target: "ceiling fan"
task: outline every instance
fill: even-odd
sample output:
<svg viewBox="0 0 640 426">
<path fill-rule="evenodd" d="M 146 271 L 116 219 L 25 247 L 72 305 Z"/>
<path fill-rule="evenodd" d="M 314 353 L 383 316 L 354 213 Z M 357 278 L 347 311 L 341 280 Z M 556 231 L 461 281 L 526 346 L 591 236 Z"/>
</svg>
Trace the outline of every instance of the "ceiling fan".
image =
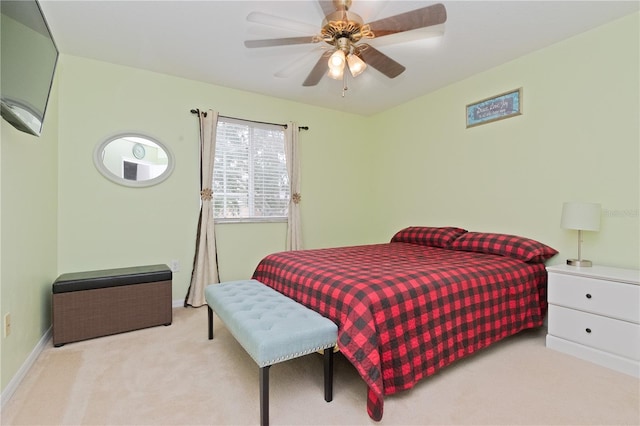
<svg viewBox="0 0 640 426">
<path fill-rule="evenodd" d="M 350 11 L 352 0 L 318 0 L 325 16 L 319 33 L 311 36 L 250 40 L 244 42 L 246 48 L 258 48 L 323 42 L 330 46 L 320 57 L 303 83 L 303 86 L 316 86 L 325 74 L 337 80 L 343 79 L 346 67 L 354 78 L 362 73 L 368 65 L 390 78 L 395 78 L 407 69 L 402 65 L 364 41 L 398 33 L 443 24 L 447 18 L 445 6 L 439 3 L 367 23 L 357 14 Z"/>
</svg>

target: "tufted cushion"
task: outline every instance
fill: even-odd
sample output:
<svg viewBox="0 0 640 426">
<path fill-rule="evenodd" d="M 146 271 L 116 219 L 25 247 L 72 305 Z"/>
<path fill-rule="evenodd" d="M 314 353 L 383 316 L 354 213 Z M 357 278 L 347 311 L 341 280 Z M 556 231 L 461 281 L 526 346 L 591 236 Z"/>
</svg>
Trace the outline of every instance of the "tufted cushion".
<svg viewBox="0 0 640 426">
<path fill-rule="evenodd" d="M 337 327 L 333 322 L 326 318 L 256 280 L 244 280 L 208 285 L 205 290 L 205 297 L 208 304 L 222 321 L 231 333 L 260 367 L 267 366 L 334 346 L 337 339 Z"/>
</svg>

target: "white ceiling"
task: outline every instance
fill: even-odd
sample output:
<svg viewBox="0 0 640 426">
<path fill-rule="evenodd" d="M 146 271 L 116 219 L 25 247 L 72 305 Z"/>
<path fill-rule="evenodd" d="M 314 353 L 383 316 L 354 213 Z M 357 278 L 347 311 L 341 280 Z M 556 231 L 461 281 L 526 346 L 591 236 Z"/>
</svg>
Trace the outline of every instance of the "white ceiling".
<svg viewBox="0 0 640 426">
<path fill-rule="evenodd" d="M 322 52 L 320 44 L 248 49 L 243 46 L 243 40 L 314 35 L 248 22 L 246 18 L 250 12 L 261 12 L 308 24 L 319 29 L 323 18 L 320 6 L 316 0 L 296 1 L 131 1 L 83 0 L 79 1 L 39 0 L 59 50 L 63 53 L 110 62 L 324 107 L 369 115 L 379 112 L 567 38 L 639 10 L 639 1 L 444 1 L 448 16 L 443 35 L 437 42 L 419 37 L 421 30 L 375 39 L 369 43 L 408 68 L 396 79 L 389 79 L 371 67 L 355 79 L 348 80 L 347 94 L 342 98 L 342 83 L 325 76 L 316 87 L 302 87 L 302 83 Z M 354 0 L 351 11 L 359 14 L 367 22 L 430 5 L 434 1 Z M 284 78 L 273 75 L 284 70 L 291 74 Z"/>
</svg>

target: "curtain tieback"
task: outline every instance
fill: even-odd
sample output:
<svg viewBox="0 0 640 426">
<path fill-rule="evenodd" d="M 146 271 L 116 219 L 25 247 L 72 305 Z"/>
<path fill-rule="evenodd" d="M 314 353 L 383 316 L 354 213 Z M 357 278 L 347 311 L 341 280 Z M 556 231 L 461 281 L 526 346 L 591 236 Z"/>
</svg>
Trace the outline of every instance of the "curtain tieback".
<svg viewBox="0 0 640 426">
<path fill-rule="evenodd" d="M 201 196 L 201 199 L 204 201 L 208 201 L 212 199 L 213 198 L 212 195 L 213 195 L 212 190 L 211 188 L 205 188 L 200 191 Z"/>
<path fill-rule="evenodd" d="M 301 194 L 299 193 L 294 193 L 291 198 L 294 204 L 299 204 L 301 200 Z"/>
</svg>

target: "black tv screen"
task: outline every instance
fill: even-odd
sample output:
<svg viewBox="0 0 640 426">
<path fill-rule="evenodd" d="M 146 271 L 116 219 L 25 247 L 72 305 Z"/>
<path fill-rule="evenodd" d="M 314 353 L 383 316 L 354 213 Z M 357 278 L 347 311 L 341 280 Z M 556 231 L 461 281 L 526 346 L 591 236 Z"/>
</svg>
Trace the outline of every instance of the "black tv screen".
<svg viewBox="0 0 640 426">
<path fill-rule="evenodd" d="M 0 0 L 1 25 L 0 100 L 2 117 L 19 130 L 36 136 L 40 136 L 59 53 L 39 4 L 36 0 Z"/>
</svg>

